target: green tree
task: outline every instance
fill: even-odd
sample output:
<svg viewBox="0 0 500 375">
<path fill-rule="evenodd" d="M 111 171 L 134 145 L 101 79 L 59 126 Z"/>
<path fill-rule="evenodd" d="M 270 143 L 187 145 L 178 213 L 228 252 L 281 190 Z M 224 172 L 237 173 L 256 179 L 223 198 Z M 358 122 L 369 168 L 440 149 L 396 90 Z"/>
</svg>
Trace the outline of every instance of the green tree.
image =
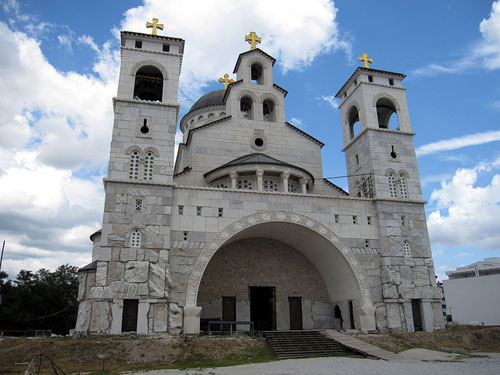
<svg viewBox="0 0 500 375">
<path fill-rule="evenodd" d="M 35 273 L 25 270 L 21 270 L 14 281 L 6 281 L 7 275 L 0 279 L 0 292 L 3 296 L 3 302 L 0 308 L 0 329 L 9 330 L 48 329 L 57 334 L 67 334 L 69 330 L 75 326 L 77 311 L 77 302 L 78 282 L 77 267 L 66 265 L 61 265 L 53 273 L 46 269 L 41 269 Z"/>
</svg>

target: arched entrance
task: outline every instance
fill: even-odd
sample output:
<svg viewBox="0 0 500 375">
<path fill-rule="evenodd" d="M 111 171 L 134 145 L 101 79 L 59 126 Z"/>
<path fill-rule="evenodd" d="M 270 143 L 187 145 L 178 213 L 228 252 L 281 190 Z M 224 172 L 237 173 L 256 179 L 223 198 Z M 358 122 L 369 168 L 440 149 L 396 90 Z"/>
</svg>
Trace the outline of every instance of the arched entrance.
<svg viewBox="0 0 500 375">
<path fill-rule="evenodd" d="M 217 234 L 205 248 L 196 261 L 188 283 L 184 313 L 184 333 L 189 334 L 198 334 L 199 330 L 201 307 L 197 306 L 198 293 L 203 275 L 210 261 L 218 250 L 237 241 L 250 238 L 266 238 L 279 241 L 292 247 L 304 255 L 319 273 L 325 284 L 331 304 L 347 300 L 355 309 L 355 314 L 356 327 L 364 331 L 375 329 L 375 309 L 372 305 L 369 289 L 357 260 L 351 252 L 342 242 L 334 232 L 319 222 L 304 215 L 283 211 L 258 212 L 257 213 L 238 220 Z"/>
</svg>

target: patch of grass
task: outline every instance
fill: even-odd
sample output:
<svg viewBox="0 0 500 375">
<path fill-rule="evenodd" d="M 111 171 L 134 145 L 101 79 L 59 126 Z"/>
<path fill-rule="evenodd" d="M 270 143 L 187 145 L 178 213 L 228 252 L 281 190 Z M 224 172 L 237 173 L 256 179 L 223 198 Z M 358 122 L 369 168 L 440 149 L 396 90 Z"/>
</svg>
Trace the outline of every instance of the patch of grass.
<svg viewBox="0 0 500 375">
<path fill-rule="evenodd" d="M 232 366 L 253 363 L 261 363 L 265 362 L 276 361 L 277 359 L 270 347 L 267 345 L 255 345 L 246 347 L 245 349 L 239 352 L 229 354 L 219 359 L 213 358 L 203 354 L 195 352 L 188 355 L 182 359 L 174 362 L 172 367 L 182 369 L 203 368 Z"/>
</svg>

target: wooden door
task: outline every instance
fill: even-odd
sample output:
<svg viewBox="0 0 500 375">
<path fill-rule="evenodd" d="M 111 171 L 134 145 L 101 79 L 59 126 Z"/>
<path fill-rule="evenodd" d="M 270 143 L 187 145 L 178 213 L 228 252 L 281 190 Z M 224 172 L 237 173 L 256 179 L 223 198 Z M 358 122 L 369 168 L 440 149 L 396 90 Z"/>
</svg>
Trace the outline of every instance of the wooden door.
<svg viewBox="0 0 500 375">
<path fill-rule="evenodd" d="M 288 297 L 289 302 L 290 318 L 290 329 L 293 330 L 302 330 L 302 310 L 301 297 Z"/>
</svg>

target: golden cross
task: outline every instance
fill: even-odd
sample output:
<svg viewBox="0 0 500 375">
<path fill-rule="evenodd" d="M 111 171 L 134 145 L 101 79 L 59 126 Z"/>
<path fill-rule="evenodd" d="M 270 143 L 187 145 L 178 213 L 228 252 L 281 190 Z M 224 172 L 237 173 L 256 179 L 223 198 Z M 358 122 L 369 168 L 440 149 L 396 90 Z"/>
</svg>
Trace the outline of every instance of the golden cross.
<svg viewBox="0 0 500 375">
<path fill-rule="evenodd" d="M 152 35 L 157 35 L 157 29 L 163 30 L 164 26 L 163 24 L 158 24 L 158 19 L 156 18 L 154 18 L 152 19 L 153 23 L 147 22 L 146 24 L 146 28 L 152 28 Z"/>
<path fill-rule="evenodd" d="M 225 89 L 227 89 L 229 83 L 233 83 L 234 81 L 233 79 L 229 79 L 229 74 L 225 73 L 227 74 L 224 74 L 224 78 L 220 77 L 218 81 L 225 84 Z"/>
<path fill-rule="evenodd" d="M 362 61 L 364 62 L 364 66 L 365 68 L 369 68 L 369 64 L 367 63 L 373 63 L 373 59 L 368 57 L 367 53 L 363 53 L 361 54 L 363 55 L 358 57 L 358 61 Z"/>
<path fill-rule="evenodd" d="M 256 35 L 257 34 L 253 31 L 251 31 L 250 34 L 245 36 L 245 41 L 250 43 L 251 45 L 251 50 L 253 50 L 257 48 L 256 45 L 256 43 L 261 43 L 262 39 Z"/>
</svg>

